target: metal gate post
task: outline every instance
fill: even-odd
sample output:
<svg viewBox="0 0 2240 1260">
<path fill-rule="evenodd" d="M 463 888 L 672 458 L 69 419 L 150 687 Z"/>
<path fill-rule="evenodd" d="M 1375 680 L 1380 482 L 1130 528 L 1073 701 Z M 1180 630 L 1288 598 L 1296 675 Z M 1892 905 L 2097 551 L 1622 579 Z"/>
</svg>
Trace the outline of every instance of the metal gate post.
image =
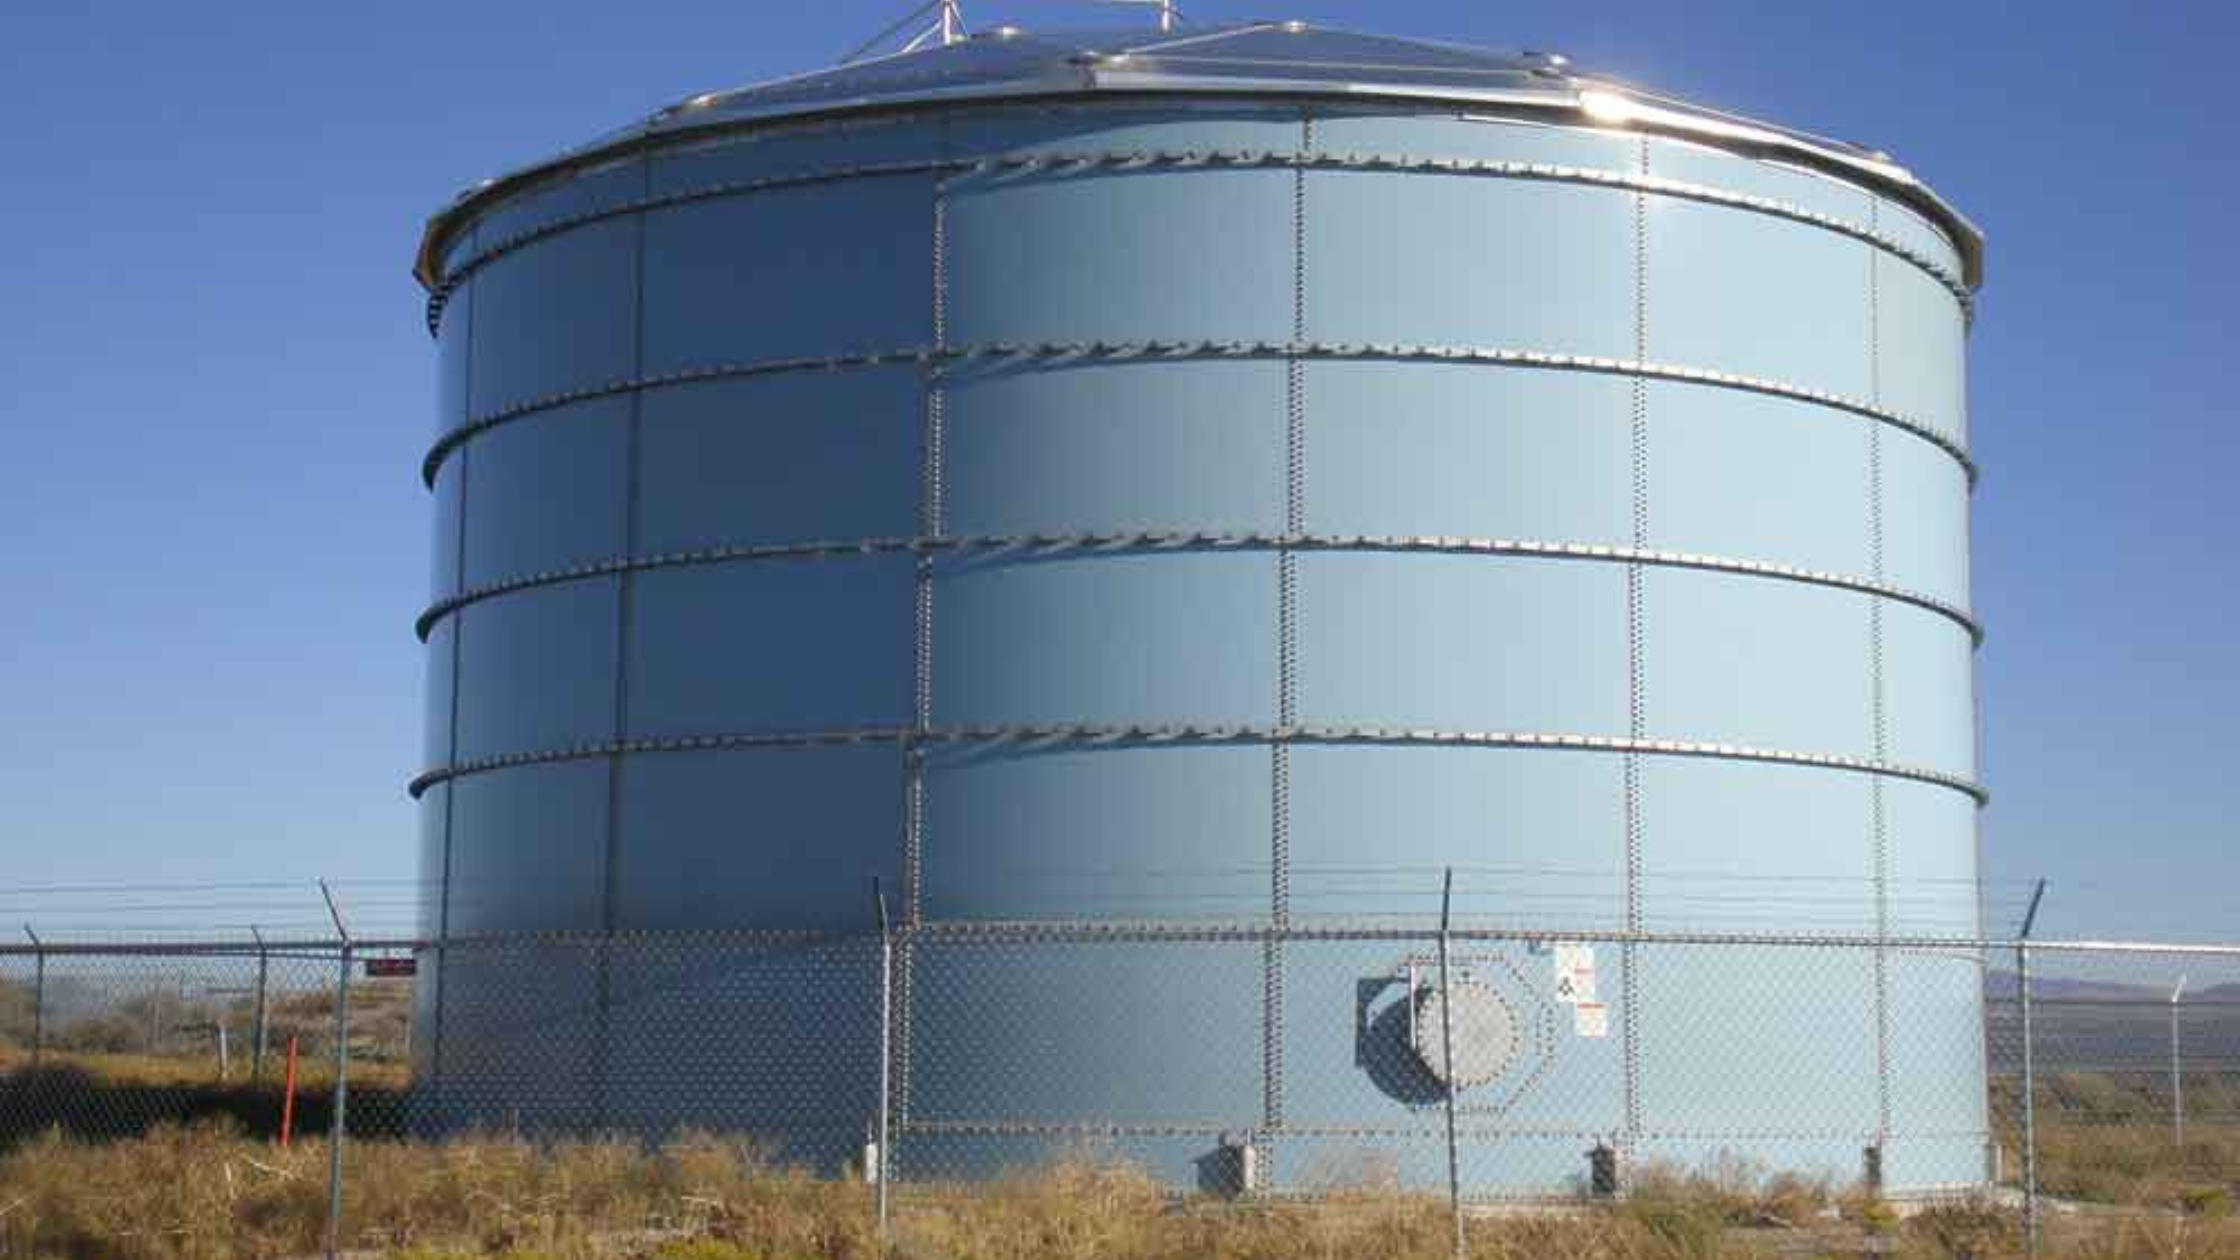
<svg viewBox="0 0 2240 1260">
<path fill-rule="evenodd" d="M 39 1066 L 43 1057 L 44 1029 L 44 997 L 46 970 L 46 957 L 42 943 L 27 922 L 24 926 L 24 932 L 33 944 L 35 969 L 32 1019 L 31 1056 L 33 1067 Z"/>
<path fill-rule="evenodd" d="M 874 877 L 873 888 L 879 936 L 878 1022 L 878 1083 L 875 1149 L 871 1166 L 866 1169 L 874 1182 L 876 1219 L 879 1236 L 883 1239 L 888 1235 L 890 1198 L 889 1184 L 893 1165 L 891 1154 L 892 1010 L 893 938 L 886 903 L 878 881 Z"/>
<path fill-rule="evenodd" d="M 1460 1189 L 1457 1126 L 1457 1095 L 1460 1089 L 1452 1041 L 1452 994 L 1450 986 L 1450 953 L 1452 870 L 1450 866 L 1444 874 L 1438 943 L 1438 955 L 1441 1010 L 1441 1052 L 1445 1073 L 1445 1136 L 1453 1255 L 1459 1260 L 1468 1255 Z"/>
<path fill-rule="evenodd" d="M 354 946 L 328 886 L 321 880 L 321 889 L 341 940 L 337 976 L 334 1036 L 334 1074 L 329 1139 L 328 1196 L 325 1247 L 326 1260 L 337 1260 L 341 1241 L 343 1202 L 343 1158 L 347 1127 L 347 1084 L 350 983 Z"/>
<path fill-rule="evenodd" d="M 2172 1111 L 2175 1145 L 2182 1147 L 2186 1140 L 2182 1068 L 2181 1001 L 2188 979 L 2181 975 L 2172 993 L 2170 1000 L 2170 1075 L 2172 1094 Z"/>
<path fill-rule="evenodd" d="M 339 1253 L 342 1209 L 343 1162 L 346 1128 L 349 1011 L 349 985 L 353 956 L 352 945 L 345 939 L 339 955 L 335 1019 L 334 1077 L 329 1135 L 329 1172 L 326 1248 L 327 1260 L 334 1260 Z"/>
<path fill-rule="evenodd" d="M 260 931 L 253 925 L 250 930 L 258 949 L 258 967 L 254 1014 L 251 1085 L 261 1084 L 261 1073 L 268 1042 L 268 996 L 269 954 Z"/>
<path fill-rule="evenodd" d="M 2037 1181 L 2038 1157 L 2036 1136 L 2034 1040 L 2028 943 L 2046 886 L 2043 878 L 2037 883 L 2016 942 L 2018 1001 L 2022 1043 L 2022 1072 L 2024 1229 L 2026 1254 L 2037 1255 L 2040 1210 Z"/>
</svg>

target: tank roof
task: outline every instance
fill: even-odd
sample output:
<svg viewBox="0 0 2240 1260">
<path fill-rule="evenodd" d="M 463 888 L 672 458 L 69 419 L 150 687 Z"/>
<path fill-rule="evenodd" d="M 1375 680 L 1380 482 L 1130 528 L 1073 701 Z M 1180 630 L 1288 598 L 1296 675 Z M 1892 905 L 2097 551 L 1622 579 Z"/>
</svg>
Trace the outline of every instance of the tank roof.
<svg viewBox="0 0 2240 1260">
<path fill-rule="evenodd" d="M 1697 138 L 1721 146 L 1795 160 L 1862 182 L 1914 205 L 1940 224 L 1959 246 L 1969 287 L 1982 282 L 1983 236 L 1973 224 L 1885 152 L 1695 105 L 1578 69 L 1561 55 L 1359 33 L 1286 20 L 1157 31 L 1144 29 L 1031 32 L 1008 26 L 979 31 L 959 39 L 687 99 L 628 127 L 467 190 L 430 218 L 415 271 L 431 289 L 440 281 L 437 253 L 454 223 L 540 177 L 674 141 L 788 119 L 974 101 L 1140 95 L 1317 97 L 1450 103 Z"/>
</svg>

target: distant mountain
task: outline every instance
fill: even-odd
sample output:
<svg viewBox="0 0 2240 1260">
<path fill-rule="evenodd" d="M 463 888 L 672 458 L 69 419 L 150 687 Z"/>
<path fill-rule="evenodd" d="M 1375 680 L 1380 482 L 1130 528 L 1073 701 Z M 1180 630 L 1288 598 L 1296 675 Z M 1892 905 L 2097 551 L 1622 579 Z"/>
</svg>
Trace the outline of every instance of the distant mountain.
<svg viewBox="0 0 2240 1260">
<path fill-rule="evenodd" d="M 2113 1002 L 2166 1002 L 2168 994 L 2145 986 L 2039 975 L 2032 975 L 2033 998 L 2101 999 Z M 1987 1000 L 2013 1000 L 2019 995 L 2018 976 L 2014 971 L 1992 970 L 1985 974 L 1984 990 Z"/>
</svg>

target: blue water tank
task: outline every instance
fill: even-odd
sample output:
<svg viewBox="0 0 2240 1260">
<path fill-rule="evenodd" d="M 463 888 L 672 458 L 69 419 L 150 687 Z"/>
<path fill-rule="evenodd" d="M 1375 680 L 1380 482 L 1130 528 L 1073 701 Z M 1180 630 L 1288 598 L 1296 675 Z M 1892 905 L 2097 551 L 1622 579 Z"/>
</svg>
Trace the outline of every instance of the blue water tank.
<svg viewBox="0 0 2240 1260">
<path fill-rule="evenodd" d="M 1849 1176 L 1875 1145 L 1893 1187 L 1980 1181 L 1986 1135 L 1978 957 L 1886 941 L 1978 933 L 1964 340 L 1983 247 L 1976 230 L 1887 155 L 1615 86 L 1549 58 L 1266 23 L 1180 33 L 992 34 L 693 101 L 466 194 L 431 220 L 418 259 L 439 351 L 426 771 L 419 777 L 427 935 L 453 940 L 421 987 L 421 1081 L 439 1116 L 558 1129 L 748 1128 L 827 1166 L 854 1155 L 877 1095 L 870 887 L 877 878 L 906 937 L 896 995 L 898 1175 L 976 1173 L 1094 1140 L 1182 1181 L 1243 1133 L 1275 1188 L 1444 1178 L 1440 1099 L 1456 1074 L 1471 1187 L 1514 1192 L 1576 1181 L 1591 1140 L 1682 1163 L 1725 1153 Z M 1418 1052 L 1427 927 L 1452 867 L 1466 1041 L 1452 1059 Z M 1590 1018 L 1552 988 L 1590 951 L 1603 1007 Z M 1729 932 L 1854 936 L 1846 947 L 1718 943 Z"/>
</svg>

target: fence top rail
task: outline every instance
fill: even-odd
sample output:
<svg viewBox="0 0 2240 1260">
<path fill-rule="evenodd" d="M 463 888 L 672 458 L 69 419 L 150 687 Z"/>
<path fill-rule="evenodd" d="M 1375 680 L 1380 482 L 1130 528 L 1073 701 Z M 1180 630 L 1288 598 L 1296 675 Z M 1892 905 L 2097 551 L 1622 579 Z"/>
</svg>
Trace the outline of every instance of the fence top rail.
<svg viewBox="0 0 2240 1260">
<path fill-rule="evenodd" d="M 2032 1006 L 2038 1008 L 2129 1008 L 2167 1010 L 2174 1007 L 2184 1011 L 2203 1011 L 2240 1009 L 2240 1000 L 2226 999 L 2180 1000 L 2174 1001 L 2167 995 L 2125 995 L 2051 996 L 2033 993 Z M 2000 993 L 1986 1000 L 2001 1005 L 2016 1005 L 2019 999 L 2012 993 Z"/>
<path fill-rule="evenodd" d="M 359 938 L 354 940 L 267 938 L 262 943 L 252 940 L 211 941 L 46 940 L 36 946 L 28 943 L 0 943 L 0 957 L 239 957 L 248 958 L 304 955 L 333 958 L 346 948 L 355 955 L 418 951 L 429 942 L 404 938 Z"/>
<path fill-rule="evenodd" d="M 422 938 L 317 938 L 155 941 L 92 940 L 0 942 L 0 957 L 259 956 L 416 953 L 434 950 L 549 945 L 626 945 L 686 942 L 713 944 L 831 946 L 874 942 L 882 935 L 869 924 L 857 932 L 763 928 L 553 932 Z M 1751 931 L 1635 931 L 1589 928 L 1524 928 L 1465 924 L 1446 933 L 1455 942 L 1483 942 L 1875 949 L 2089 955 L 2100 954 L 2240 959 L 2240 944 L 2104 939 L 2019 939 L 2002 937 Z M 1356 942 L 1435 943 L 1442 934 L 1436 926 L 1163 922 L 1015 921 L 938 921 L 892 927 L 892 937 L 929 943 L 994 944 L 1009 942 Z M 2099 1003 L 2103 999 L 2066 996 L 2062 999 Z"/>
<path fill-rule="evenodd" d="M 2033 952 L 2104 953 L 2182 956 L 2240 959 L 2240 944 L 2163 942 L 2132 940 L 2098 940 L 2094 939 L 2042 940 L 2034 938 L 2024 943 Z M 2014 948 L 2016 943 L 2009 943 L 2007 948 Z"/>
</svg>

